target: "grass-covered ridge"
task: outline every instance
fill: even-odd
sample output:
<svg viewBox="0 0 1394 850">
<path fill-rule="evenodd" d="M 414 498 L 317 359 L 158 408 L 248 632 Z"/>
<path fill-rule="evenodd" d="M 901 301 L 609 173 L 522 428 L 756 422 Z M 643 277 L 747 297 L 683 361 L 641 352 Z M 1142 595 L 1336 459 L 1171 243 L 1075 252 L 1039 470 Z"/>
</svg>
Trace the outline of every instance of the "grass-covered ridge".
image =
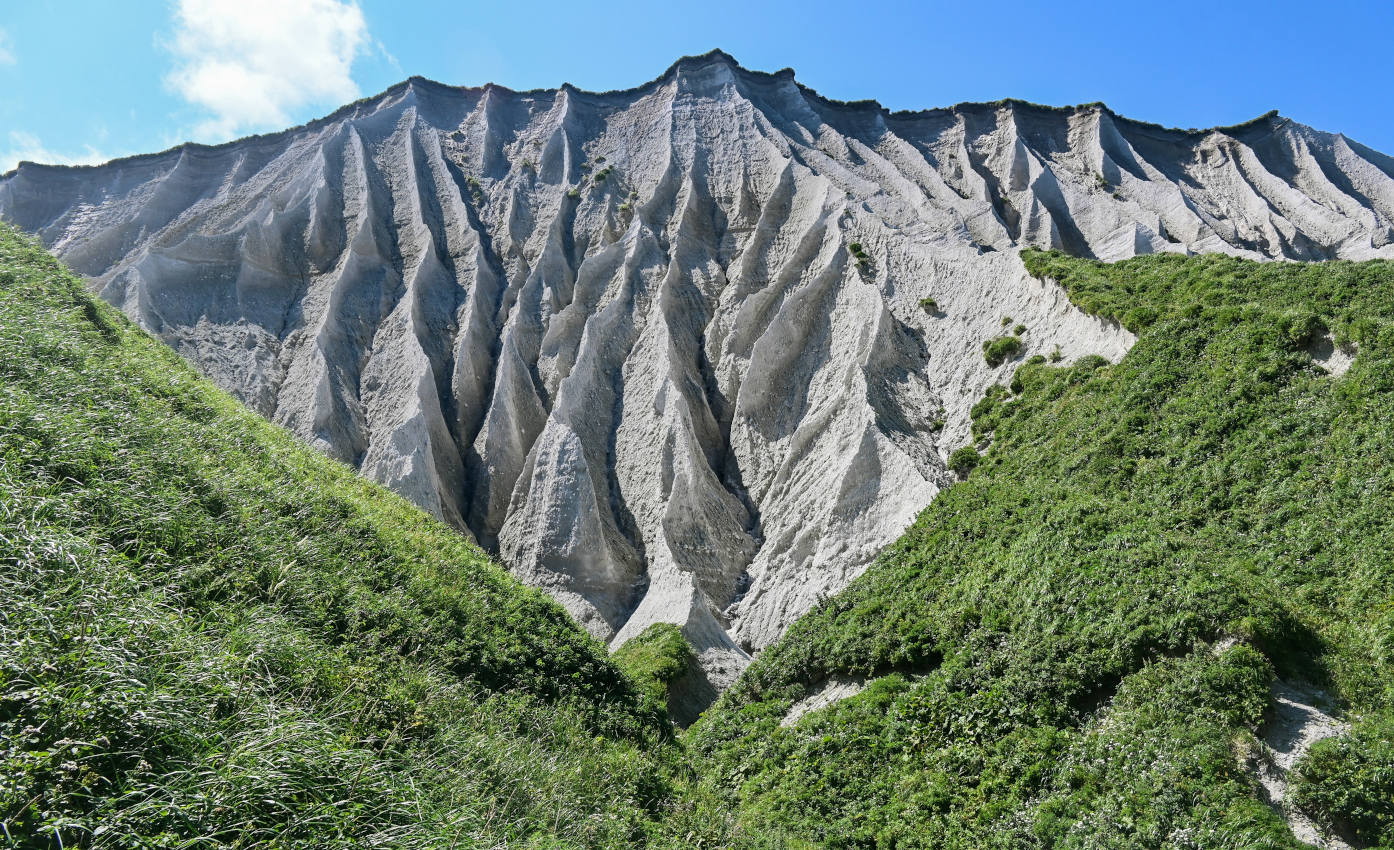
<svg viewBox="0 0 1394 850">
<path fill-rule="evenodd" d="M 1109 265 L 1028 251 L 1027 268 L 1062 282 L 1076 303 L 1139 333 L 1137 346 L 1117 366 L 1095 357 L 1061 368 L 1034 357 L 974 409 L 974 435 L 986 451 L 959 454 L 960 483 L 946 490 L 863 578 L 795 625 L 689 733 L 677 744 L 661 707 L 692 650 L 673 627 L 655 626 L 609 659 L 553 602 L 517 583 L 454 533 L 247 412 L 99 301 L 32 242 L 0 227 L 0 829 L 1 847 L 630 847 L 1298 847 L 1281 818 L 1260 799 L 1252 767 L 1275 676 L 1328 688 L 1353 728 L 1314 747 L 1295 780 L 1292 795 L 1315 820 L 1360 847 L 1394 846 L 1394 263 L 1258 264 L 1218 257 L 1150 257 Z M 867 690 L 780 727 L 789 707 L 830 678 L 866 678 Z M 1348 373 L 1333 377 L 1312 360 L 1329 342 L 1359 351 Z"/>
<path fill-rule="evenodd" d="M 1091 357 L 1059 369 L 1036 357 L 975 410 L 975 432 L 992 443 L 860 580 L 795 625 L 688 734 L 709 788 L 738 808 L 741 827 L 774 845 L 848 847 L 1297 847 L 1285 823 L 1262 799 L 1251 767 L 1275 676 L 1329 688 L 1354 726 L 1349 735 L 1318 745 L 1299 770 L 1294 794 L 1312 817 L 1358 846 L 1394 846 L 1394 396 L 1394 263 L 1261 264 L 1220 257 L 1153 256 L 1110 265 L 1029 251 L 1023 257 L 1032 273 L 1057 279 L 1078 305 L 1126 324 L 1140 339 L 1119 365 Z M 868 689 L 781 729 L 788 707 L 831 677 L 867 677 Z M 1359 350 L 1348 374 L 1333 377 L 1312 360 L 1327 341 Z"/>
<path fill-rule="evenodd" d="M 668 797 L 674 748 L 667 722 L 556 604 L 519 584 L 463 539 L 403 501 L 296 442 L 196 376 L 179 358 L 92 297 L 35 243 L 0 226 L 0 628 L 0 847 L 64 847 L 632 846 L 645 840 Z"/>
</svg>

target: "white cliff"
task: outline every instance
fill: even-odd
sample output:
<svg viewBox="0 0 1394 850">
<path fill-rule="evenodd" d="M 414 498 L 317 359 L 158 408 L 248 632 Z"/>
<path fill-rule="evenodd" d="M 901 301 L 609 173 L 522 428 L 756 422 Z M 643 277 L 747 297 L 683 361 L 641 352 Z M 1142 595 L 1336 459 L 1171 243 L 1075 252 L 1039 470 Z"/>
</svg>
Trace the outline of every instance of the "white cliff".
<svg viewBox="0 0 1394 850">
<path fill-rule="evenodd" d="M 1180 132 L 1126 120 L 1097 105 L 1058 110 L 1011 102 L 892 114 L 873 103 L 835 104 L 798 85 L 790 72 L 750 73 L 719 52 L 681 61 L 655 82 L 624 92 L 464 90 L 415 79 L 300 128 L 211 148 L 193 145 L 86 169 L 25 165 L 0 180 L 0 215 L 35 233 L 107 298 L 256 410 L 474 536 L 526 580 L 548 590 L 599 638 L 621 642 L 657 620 L 682 624 L 715 688 L 822 596 L 846 586 L 950 479 L 943 460 L 968 438 L 968 408 L 1018 364 L 987 365 L 981 343 L 1002 333 L 1004 317 L 1024 326 L 1025 355 L 1123 355 L 1132 336 L 1077 311 L 1056 286 L 1027 276 L 1015 250 L 1028 244 L 1110 259 L 1157 251 L 1221 251 L 1258 258 L 1394 258 L 1394 160 L 1272 114 L 1236 128 Z"/>
</svg>

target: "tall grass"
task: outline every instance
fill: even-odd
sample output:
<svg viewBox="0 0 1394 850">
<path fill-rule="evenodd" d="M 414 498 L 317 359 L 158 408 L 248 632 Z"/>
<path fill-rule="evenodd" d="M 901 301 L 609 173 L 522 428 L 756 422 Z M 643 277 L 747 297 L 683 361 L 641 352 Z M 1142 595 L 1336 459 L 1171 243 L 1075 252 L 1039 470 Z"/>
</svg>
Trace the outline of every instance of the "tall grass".
<svg viewBox="0 0 1394 850">
<path fill-rule="evenodd" d="M 318 847 L 631 846 L 645 838 L 668 803 L 677 754 L 663 710 L 645 699 L 556 604 L 515 581 L 457 535 L 398 498 L 299 444 L 196 376 L 182 361 L 99 302 L 32 241 L 0 227 L 0 656 L 0 847 Z"/>
</svg>

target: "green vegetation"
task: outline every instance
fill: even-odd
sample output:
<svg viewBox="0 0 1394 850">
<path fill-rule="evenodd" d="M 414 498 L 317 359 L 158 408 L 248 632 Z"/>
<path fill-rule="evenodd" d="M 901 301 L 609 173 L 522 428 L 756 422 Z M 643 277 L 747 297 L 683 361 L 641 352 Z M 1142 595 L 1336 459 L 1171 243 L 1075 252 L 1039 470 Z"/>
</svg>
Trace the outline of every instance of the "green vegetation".
<svg viewBox="0 0 1394 850">
<path fill-rule="evenodd" d="M 1049 357 L 1049 362 L 1054 363 L 1060 363 L 1063 359 L 1063 353 L 1061 347 L 1057 343 Z"/>
<path fill-rule="evenodd" d="M 670 684 L 685 673 L 696 654 L 677 626 L 665 623 L 655 623 L 617 649 L 612 660 L 638 687 L 640 691 L 656 706 L 666 708 Z"/>
<path fill-rule="evenodd" d="M 0 594 L 0 847 L 632 846 L 645 840 L 664 810 L 677 753 L 665 718 L 551 600 L 520 585 L 451 530 L 253 415 L 202 380 L 179 358 L 92 297 L 37 245 L 0 227 Z"/>
<path fill-rule="evenodd" d="M 1017 336 L 1024 334 L 1027 330 L 1027 326 L 1023 324 L 1017 324 L 1013 330 L 1013 334 Z"/>
<path fill-rule="evenodd" d="M 937 314 L 939 311 L 939 306 L 936 300 L 931 297 L 924 297 L 918 302 L 921 309 L 930 314 Z"/>
<path fill-rule="evenodd" d="M 687 668 L 693 651 L 674 626 L 653 626 L 608 657 L 556 605 L 514 581 L 453 532 L 250 414 L 88 293 L 34 243 L 0 229 L 0 708 L 0 847 L 518 847 L 1299 848 L 1250 771 L 1274 676 L 1326 687 L 1354 725 L 1348 734 L 1317 744 L 1293 775 L 1293 799 L 1319 823 L 1362 846 L 1394 846 L 1394 275 L 1394 263 L 1257 264 L 1220 257 L 1150 256 L 1112 265 L 1025 251 L 1027 269 L 1060 281 L 1076 304 L 1136 331 L 1139 341 L 1119 365 L 1092 355 L 1064 368 L 1037 354 L 973 407 L 974 443 L 949 457 L 961 481 L 946 489 L 860 579 L 795 624 L 679 742 L 665 716 L 669 687 Z M 834 676 L 868 679 L 862 692 L 781 727 L 789 707 Z M 1359 351 L 1348 373 L 1333 377 L 1311 359 L 1326 335 Z"/>
<path fill-rule="evenodd" d="M 1285 822 L 1266 804 L 1245 758 L 1255 751 L 1273 676 L 1312 682 L 1334 693 L 1356 725 L 1350 734 L 1317 746 L 1299 768 L 1295 797 L 1312 816 L 1368 846 L 1394 846 L 1390 815 L 1394 711 L 1394 364 L 1394 263 L 1260 264 L 1220 257 L 1150 256 L 1110 265 L 1027 251 L 1027 268 L 1062 282 L 1077 305 L 1127 324 L 1140 338 L 1119 365 L 1091 356 L 1063 369 L 1032 358 L 977 411 L 976 430 L 991 433 L 992 447 L 971 476 L 943 492 L 864 576 L 794 625 L 686 735 L 707 789 L 736 808 L 736 826 L 774 846 L 881 847 L 1168 847 L 1297 848 Z M 781 728 L 788 707 L 833 676 L 868 677 L 867 690 Z M 1314 364 L 1308 347 L 1326 331 L 1359 347 L 1348 373 L 1335 378 Z"/>
<path fill-rule="evenodd" d="M 468 191 L 476 207 L 485 205 L 486 200 L 486 196 L 479 180 L 473 176 L 467 176 L 466 181 Z"/>
<path fill-rule="evenodd" d="M 853 257 L 858 270 L 864 274 L 870 273 L 872 267 L 870 259 L 863 245 L 859 242 L 852 242 L 847 246 Z"/>
<path fill-rule="evenodd" d="M 965 446 L 951 453 L 947 462 L 948 468 L 961 477 L 967 477 L 980 462 L 981 458 L 977 450 L 971 446 Z"/>
<path fill-rule="evenodd" d="M 580 194 L 580 190 L 579 187 L 574 187 L 566 193 L 568 198 L 575 199 L 579 198 Z"/>
<path fill-rule="evenodd" d="M 1385 714 L 1357 724 L 1347 736 L 1319 741 L 1312 748 L 1299 773 L 1292 793 L 1297 804 L 1314 815 L 1327 828 L 1364 846 L 1390 846 L 1394 833 L 1394 720 Z"/>
<path fill-rule="evenodd" d="M 1015 356 L 1024 346 L 1019 336 L 1002 336 L 984 341 L 983 346 L 984 358 L 989 365 L 995 367 L 1000 365 Z"/>
<path fill-rule="evenodd" d="M 1013 320 L 1011 316 L 1003 316 L 1000 321 L 1000 325 L 1004 328 L 1012 324 Z"/>
</svg>

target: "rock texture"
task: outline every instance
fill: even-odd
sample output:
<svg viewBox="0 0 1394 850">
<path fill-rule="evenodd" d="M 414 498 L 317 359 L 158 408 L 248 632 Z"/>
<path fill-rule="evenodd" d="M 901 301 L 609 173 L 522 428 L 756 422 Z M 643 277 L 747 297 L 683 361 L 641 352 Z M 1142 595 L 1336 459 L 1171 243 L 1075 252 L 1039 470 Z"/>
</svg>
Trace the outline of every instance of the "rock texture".
<svg viewBox="0 0 1394 850">
<path fill-rule="evenodd" d="M 212 148 L 193 145 L 86 169 L 25 165 L 0 180 L 0 215 L 37 234 L 106 297 L 255 409 L 472 535 L 530 582 L 551 591 L 598 637 L 621 642 L 656 620 L 681 623 L 718 688 L 798 615 L 851 580 L 949 480 L 943 458 L 967 439 L 969 406 L 1016 366 L 986 364 L 981 344 L 1020 323 L 1029 354 L 1121 356 L 1132 337 L 1075 310 L 1056 286 L 1027 276 L 1014 249 L 1028 244 L 1110 259 L 1157 251 L 1221 251 L 1263 258 L 1394 257 L 1394 160 L 1272 114 L 1242 126 L 1196 133 L 1126 121 L 1099 105 L 1056 110 L 1012 101 L 892 115 L 873 103 L 831 103 L 795 82 L 792 72 L 752 73 L 716 53 L 680 61 L 659 79 L 629 92 L 467 90 L 414 79 L 301 128 Z"/>
</svg>

